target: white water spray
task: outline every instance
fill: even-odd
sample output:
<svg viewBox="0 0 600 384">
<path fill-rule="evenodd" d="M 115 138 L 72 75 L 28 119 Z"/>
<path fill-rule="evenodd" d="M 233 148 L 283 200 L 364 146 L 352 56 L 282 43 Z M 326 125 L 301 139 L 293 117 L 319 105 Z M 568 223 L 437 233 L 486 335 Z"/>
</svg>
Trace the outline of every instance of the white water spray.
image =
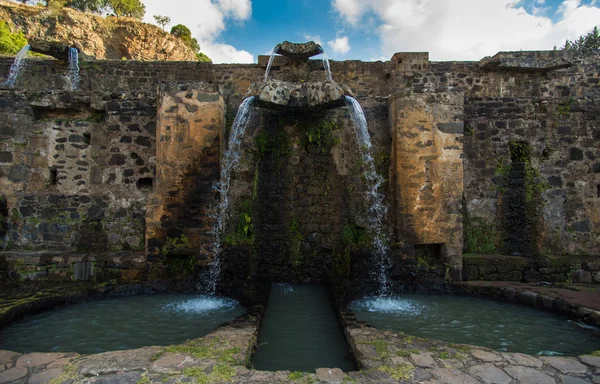
<svg viewBox="0 0 600 384">
<path fill-rule="evenodd" d="M 11 66 L 8 77 L 4 83 L 4 85 L 10 88 L 14 87 L 19 74 L 21 70 L 25 63 L 25 59 L 30 49 L 29 44 L 20 50 L 17 54 L 15 60 Z"/>
<path fill-rule="evenodd" d="M 227 148 L 224 152 L 221 164 L 220 180 L 213 187 L 220 195 L 220 202 L 217 206 L 217 211 L 214 217 L 215 223 L 211 232 L 215 236 L 212 251 L 214 259 L 210 266 L 208 280 L 207 278 L 205 289 L 211 295 L 215 294 L 221 271 L 221 237 L 226 225 L 229 208 L 229 192 L 232 172 L 237 168 L 242 153 L 241 150 L 241 142 L 246 130 L 247 125 L 250 119 L 254 97 L 247 98 L 241 103 L 231 129 Z"/>
<path fill-rule="evenodd" d="M 71 90 L 77 89 L 80 79 L 79 72 L 80 72 L 78 52 L 77 48 L 70 47 L 69 50 L 68 61 L 69 59 L 68 67 L 69 73 L 69 77 L 71 84 Z"/>
<path fill-rule="evenodd" d="M 265 83 L 268 80 L 270 71 L 271 68 L 275 57 L 275 48 L 273 48 L 271 55 L 269 59 L 267 67 L 265 72 L 264 79 Z"/>
<path fill-rule="evenodd" d="M 323 50 L 322 55 L 322 59 L 324 68 L 326 72 L 326 78 L 328 82 L 333 82 L 330 64 L 329 61 L 329 60 L 325 52 Z"/>
<path fill-rule="evenodd" d="M 374 161 L 371 152 L 372 145 L 370 139 L 367 127 L 367 122 L 363 111 L 357 100 L 349 96 L 345 96 L 345 103 L 349 110 L 353 123 L 354 130 L 361 155 L 364 171 L 364 176 L 367 188 L 366 200 L 368 207 L 370 229 L 373 235 L 373 239 L 372 243 L 374 248 L 373 260 L 375 265 L 374 276 L 377 283 L 377 295 L 382 296 L 391 294 L 391 286 L 388 275 L 388 271 L 392 264 L 389 255 L 389 249 L 386 243 L 388 239 L 385 228 L 385 218 L 387 209 L 383 201 L 383 195 L 378 191 L 384 180 L 376 171 Z"/>
</svg>

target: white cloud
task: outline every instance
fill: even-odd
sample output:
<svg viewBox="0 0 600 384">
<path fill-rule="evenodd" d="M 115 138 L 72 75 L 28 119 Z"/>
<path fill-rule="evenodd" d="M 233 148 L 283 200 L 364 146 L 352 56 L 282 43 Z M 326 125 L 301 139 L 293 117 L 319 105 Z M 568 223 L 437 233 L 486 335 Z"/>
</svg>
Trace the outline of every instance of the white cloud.
<svg viewBox="0 0 600 384">
<path fill-rule="evenodd" d="M 360 17 L 366 8 L 366 4 L 361 4 L 359 0 L 333 0 L 333 4 L 335 9 L 349 22 L 354 25 L 358 22 Z"/>
<path fill-rule="evenodd" d="M 334 53 L 343 55 L 350 51 L 351 49 L 349 42 L 348 37 L 343 37 L 328 41 L 328 43 L 327 43 Z"/>
<path fill-rule="evenodd" d="M 347 23 L 354 28 L 361 29 L 363 15 L 374 15 L 379 22 L 377 26 L 381 41 L 381 53 L 388 58 L 395 52 L 404 51 L 429 51 L 431 60 L 477 60 L 500 51 L 519 50 L 552 49 L 554 45 L 563 45 L 565 38 L 573 39 L 589 31 L 600 20 L 600 8 L 591 5 L 582 5 L 580 0 L 563 0 L 557 12 L 558 20 L 553 22 L 540 7 L 529 13 L 515 0 L 455 0 L 451 1 L 433 0 L 375 0 L 360 2 L 356 0 L 332 0 L 332 5 Z M 544 1 L 538 0 L 534 3 L 542 5 Z"/>
<path fill-rule="evenodd" d="M 252 17 L 252 0 L 246 0 L 143 0 L 146 8 L 145 22 L 154 23 L 153 15 L 163 15 L 171 17 L 172 21 L 171 26 L 178 24 L 184 24 L 191 30 L 192 34 L 198 41 L 201 47 L 201 52 L 206 54 L 216 63 L 254 63 L 254 58 L 251 53 L 217 41 L 220 35 L 226 30 L 228 21 L 244 22 Z"/>
<path fill-rule="evenodd" d="M 318 44 L 321 45 L 322 45 L 322 41 L 320 35 L 313 35 L 305 34 L 304 37 L 306 41 L 313 41 Z"/>
</svg>

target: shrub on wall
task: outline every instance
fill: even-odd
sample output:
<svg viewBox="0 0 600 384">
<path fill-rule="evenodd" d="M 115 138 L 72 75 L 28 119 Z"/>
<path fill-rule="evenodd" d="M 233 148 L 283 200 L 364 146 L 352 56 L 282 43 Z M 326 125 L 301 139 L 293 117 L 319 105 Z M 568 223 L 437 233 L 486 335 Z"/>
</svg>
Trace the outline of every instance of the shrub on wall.
<svg viewBox="0 0 600 384">
<path fill-rule="evenodd" d="M 22 48 L 27 45 L 27 40 L 22 32 L 12 33 L 9 28 L 8 24 L 4 21 L 0 21 L 0 54 L 15 54 Z"/>
</svg>

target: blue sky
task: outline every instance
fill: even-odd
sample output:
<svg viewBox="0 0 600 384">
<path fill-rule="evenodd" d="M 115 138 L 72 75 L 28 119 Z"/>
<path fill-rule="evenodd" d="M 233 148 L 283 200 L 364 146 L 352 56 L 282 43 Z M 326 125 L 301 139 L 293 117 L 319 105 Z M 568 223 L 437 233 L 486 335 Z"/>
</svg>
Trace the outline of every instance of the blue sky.
<svg viewBox="0 0 600 384">
<path fill-rule="evenodd" d="M 157 14 L 171 17 L 173 25 L 180 23 L 187 25 L 200 43 L 203 51 L 216 62 L 255 62 L 258 55 L 266 54 L 278 43 L 284 40 L 296 41 L 319 40 L 331 59 L 387 60 L 397 51 L 429 51 L 431 60 L 477 60 L 502 50 L 552 49 L 554 45 L 560 46 L 566 38 L 573 39 L 589 30 L 600 21 L 600 4 L 593 0 L 328 0 L 143 0 L 147 8 L 146 22 L 153 22 L 152 16 Z"/>
</svg>

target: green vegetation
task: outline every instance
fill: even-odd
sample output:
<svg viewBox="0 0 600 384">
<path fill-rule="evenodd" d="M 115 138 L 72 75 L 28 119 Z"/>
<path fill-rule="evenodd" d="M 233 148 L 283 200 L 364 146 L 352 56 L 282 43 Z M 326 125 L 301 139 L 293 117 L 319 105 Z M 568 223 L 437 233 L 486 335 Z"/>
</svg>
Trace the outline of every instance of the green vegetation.
<svg viewBox="0 0 600 384">
<path fill-rule="evenodd" d="M 196 38 L 193 38 L 191 32 L 188 27 L 182 24 L 178 24 L 173 27 L 170 32 L 173 35 L 183 40 L 186 45 L 191 48 L 196 55 L 198 61 L 203 62 L 211 62 L 210 58 L 204 54 L 200 52 L 200 46 Z"/>
<path fill-rule="evenodd" d="M 199 359 L 211 359 L 216 360 L 221 363 L 233 364 L 237 364 L 241 363 L 234 359 L 234 355 L 240 352 L 240 349 L 235 347 L 231 347 L 226 339 L 219 337 L 212 337 L 214 338 L 206 339 L 202 338 L 193 340 L 181 345 L 170 346 L 166 348 L 166 352 L 177 353 L 183 353 L 191 355 Z"/>
<path fill-rule="evenodd" d="M 305 374 L 303 372 L 297 371 L 293 371 L 295 372 L 291 372 L 288 376 L 288 379 L 294 381 L 299 380 L 303 378 Z"/>
<path fill-rule="evenodd" d="M 471 218 L 467 216 L 464 221 L 464 233 L 465 239 L 464 243 L 465 249 L 465 253 L 490 254 L 497 252 L 501 240 L 499 232 L 493 224 L 489 224 L 484 220 L 480 218 Z"/>
<path fill-rule="evenodd" d="M 356 249 L 365 246 L 369 246 L 369 241 L 366 230 L 352 222 L 346 222 L 344 225 L 342 235 L 342 239 L 344 246 L 343 252 L 335 256 L 334 264 L 335 271 L 338 276 L 347 276 L 350 274 L 351 264 L 351 252 Z"/>
<path fill-rule="evenodd" d="M 196 383 L 201 384 L 224 383 L 228 383 L 232 382 L 237 372 L 236 368 L 233 367 L 226 364 L 217 364 L 212 367 L 210 374 L 207 374 L 202 367 L 188 367 L 183 370 L 183 374 L 194 379 Z"/>
<path fill-rule="evenodd" d="M 167 16 L 158 15 L 154 15 L 153 17 L 158 25 L 160 25 L 163 30 L 164 30 L 166 25 L 170 24 L 171 20 L 171 18 Z"/>
<path fill-rule="evenodd" d="M 170 253 L 174 251 L 186 248 L 188 245 L 188 237 L 183 233 L 180 237 L 172 238 L 171 237 L 167 238 L 166 242 L 163 246 L 160 251 L 163 256 L 167 256 Z"/>
<path fill-rule="evenodd" d="M 600 49 L 600 31 L 596 25 L 593 30 L 575 40 L 570 40 L 566 39 L 565 44 L 562 48 L 564 50 L 570 50 L 584 52 L 588 52 L 595 51 Z"/>
<path fill-rule="evenodd" d="M 418 354 L 421 352 L 417 349 L 413 348 L 406 348 L 408 349 L 404 349 L 396 351 L 396 355 L 402 357 L 408 358 L 413 354 Z"/>
<path fill-rule="evenodd" d="M 101 14 L 105 12 L 111 13 L 119 17 L 123 16 L 135 18 L 141 20 L 145 14 L 146 8 L 144 4 L 139 0 L 44 0 L 40 4 L 50 8 L 61 8 L 66 7 L 89 13 Z"/>
<path fill-rule="evenodd" d="M 250 245 L 254 243 L 254 233 L 252 217 L 253 213 L 254 198 L 246 200 L 242 203 L 236 220 L 232 222 L 234 230 L 225 235 L 223 240 L 223 244 L 233 246 L 245 245 Z"/>
<path fill-rule="evenodd" d="M 11 32 L 8 24 L 4 21 L 0 21 L 0 54 L 15 54 L 22 48 L 27 45 L 27 40 L 22 32 L 13 33 Z"/>
<path fill-rule="evenodd" d="M 394 367 L 383 365 L 377 368 L 378 371 L 386 374 L 390 376 L 391 378 L 400 382 L 405 381 L 411 380 L 413 378 L 415 369 L 413 365 L 408 363 L 401 363 Z"/>
<path fill-rule="evenodd" d="M 255 143 L 260 160 L 270 154 L 276 163 L 277 161 L 278 166 L 282 166 L 284 160 L 292 153 L 292 145 L 289 136 L 284 132 L 280 132 L 273 134 L 262 130 L 255 135 Z"/>
<path fill-rule="evenodd" d="M 305 134 L 303 138 L 303 143 L 306 148 L 310 144 L 316 144 L 318 149 L 321 153 L 325 153 L 331 150 L 332 147 L 340 143 L 342 140 L 333 133 L 340 128 L 338 123 L 333 121 L 321 120 L 318 125 L 314 125 L 310 124 L 305 130 Z"/>
</svg>

